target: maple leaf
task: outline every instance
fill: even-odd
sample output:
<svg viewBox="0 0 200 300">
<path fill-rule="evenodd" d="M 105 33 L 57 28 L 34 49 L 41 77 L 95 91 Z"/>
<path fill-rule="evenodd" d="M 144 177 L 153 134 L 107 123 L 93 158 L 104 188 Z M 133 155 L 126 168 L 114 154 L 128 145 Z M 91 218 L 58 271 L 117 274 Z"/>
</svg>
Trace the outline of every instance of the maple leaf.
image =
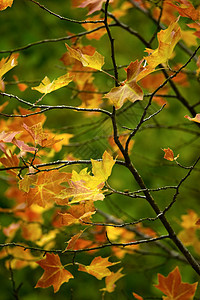
<svg viewBox="0 0 200 300">
<path fill-rule="evenodd" d="M 37 181 L 32 189 L 31 187 L 29 191 L 26 195 L 29 206 L 33 204 L 37 204 L 40 206 L 45 207 L 45 206 L 50 204 L 54 201 L 58 203 L 67 204 L 67 203 L 66 199 L 62 199 L 62 202 L 58 197 L 59 193 L 66 187 L 59 185 L 63 182 L 64 182 L 68 181 L 71 175 L 72 174 L 61 172 L 57 170 L 53 170 L 49 172 L 42 172 L 37 175 Z"/>
<path fill-rule="evenodd" d="M 61 88 L 69 84 L 73 79 L 73 77 L 69 77 L 69 75 L 67 74 L 64 75 L 59 77 L 51 82 L 49 78 L 46 75 L 45 77 L 42 81 L 39 86 L 35 87 L 32 87 L 33 90 L 37 90 L 37 91 L 46 95 L 46 94 L 51 93 L 51 92 Z"/>
<path fill-rule="evenodd" d="M 168 147 L 166 150 L 166 148 L 162 149 L 165 153 L 164 158 L 170 161 L 172 161 L 176 160 L 179 156 L 179 154 L 175 157 L 174 158 L 174 154 L 172 150 Z"/>
<path fill-rule="evenodd" d="M 56 225 L 60 227 L 61 226 L 68 226 L 72 224 L 82 222 L 82 221 L 89 222 L 92 215 L 96 213 L 94 206 L 93 201 L 86 201 L 82 203 L 77 204 L 79 205 L 74 205 L 65 213 L 58 212 L 58 218 L 56 222 Z"/>
<path fill-rule="evenodd" d="M 92 172 L 95 177 L 98 178 L 99 182 L 105 182 L 111 174 L 113 166 L 114 166 L 115 162 L 115 161 L 111 155 L 106 151 L 105 151 L 102 157 L 102 161 L 98 161 L 91 159 L 92 167 Z"/>
<path fill-rule="evenodd" d="M 101 68 L 104 64 L 104 58 L 101 54 L 96 51 L 95 52 L 92 56 L 85 54 L 84 54 L 78 49 L 76 50 L 72 48 L 66 44 L 65 44 L 69 52 L 70 56 L 81 62 L 84 67 L 88 67 L 101 71 Z"/>
<path fill-rule="evenodd" d="M 198 282 L 191 284 L 182 282 L 180 272 L 178 267 L 176 267 L 172 272 L 171 271 L 167 277 L 165 277 L 159 273 L 158 276 L 158 280 L 159 282 L 155 287 L 164 293 L 167 297 L 164 297 L 165 300 L 191 300 L 191 297 L 193 297 L 195 293 L 197 286 Z"/>
<path fill-rule="evenodd" d="M 94 200 L 92 201 L 102 200 L 104 199 L 104 195 L 101 193 L 100 188 L 104 186 L 93 188 L 92 188 L 85 186 L 85 181 L 83 180 L 77 181 L 73 181 L 72 179 L 69 181 L 69 185 L 70 187 L 58 195 L 59 198 L 62 199 L 68 198 L 72 198 L 74 199 L 70 199 L 70 203 L 76 203 L 85 200 Z M 72 171 L 72 178 L 73 178 L 74 171 L 73 173 Z"/>
<path fill-rule="evenodd" d="M 13 0 L 1 0 L 0 3 L 0 11 L 4 10 L 8 7 L 11 7 L 13 3 Z"/>
<path fill-rule="evenodd" d="M 68 249 L 73 250 L 75 249 L 75 247 L 77 241 L 80 237 L 84 231 L 82 229 L 78 234 L 74 235 L 67 243 L 68 243 L 68 245 L 64 251 L 66 250 L 70 250 Z"/>
<path fill-rule="evenodd" d="M 103 258 L 100 256 L 94 258 L 89 266 L 84 266 L 86 265 L 79 264 L 79 269 L 77 270 L 82 271 L 88 273 L 94 276 L 98 279 L 100 280 L 104 277 L 111 275 L 111 271 L 107 268 L 109 267 L 119 263 L 119 262 L 112 263 L 108 261 L 109 257 L 105 258 Z"/>
<path fill-rule="evenodd" d="M 11 69 L 17 65 L 18 64 L 17 59 L 19 55 L 19 53 L 15 53 L 6 58 L 2 58 L 0 62 L 0 78 Z M 1 2 L 0 4 L 1 6 Z"/>
<path fill-rule="evenodd" d="M 73 0 L 73 4 L 71 4 L 75 7 L 79 7 L 81 8 L 88 7 L 89 13 L 88 11 L 88 15 L 93 13 L 99 10 L 101 10 L 103 3 L 107 1 L 105 0 Z M 109 1 L 111 2 L 114 0 Z"/>
<path fill-rule="evenodd" d="M 187 115 L 183 116 L 186 118 L 191 121 L 193 121 L 199 123 L 200 123 L 200 114 L 195 114 L 197 115 L 193 118 L 192 118 Z"/>
<path fill-rule="evenodd" d="M 199 20 L 200 18 L 200 11 L 197 9 L 195 9 L 191 2 L 190 2 L 186 0 L 179 0 L 178 3 L 179 1 L 178 5 L 174 4 L 173 5 L 173 1 L 167 1 L 167 4 L 171 5 L 173 7 L 178 11 L 181 16 L 189 18 L 195 21 Z"/>
<path fill-rule="evenodd" d="M 56 143 L 60 141 L 61 141 L 61 139 L 55 140 L 54 137 L 50 138 L 49 139 L 49 135 L 43 131 L 42 124 L 41 122 L 30 127 L 28 126 L 24 123 L 23 126 L 26 131 L 31 135 L 34 140 L 35 144 L 38 144 L 43 147 L 51 147 Z"/>
<path fill-rule="evenodd" d="M 19 160 L 16 154 L 12 154 L 10 150 L 9 152 L 5 153 L 7 152 L 4 153 L 5 157 L 0 158 L 0 162 L 5 166 L 3 167 L 10 168 L 12 168 L 9 170 L 7 172 L 13 175 L 17 175 L 19 172 L 20 171 L 16 169 L 12 169 L 14 166 L 15 167 L 19 166 Z"/>
<path fill-rule="evenodd" d="M 106 285 L 107 286 L 99 291 L 109 292 L 110 293 L 114 291 L 116 286 L 115 283 L 118 280 L 122 277 L 125 276 L 125 275 L 121 273 L 121 272 L 123 268 L 120 268 L 116 273 L 112 272 L 111 273 L 110 275 L 106 277 L 105 281 Z"/>
<path fill-rule="evenodd" d="M 89 40 L 94 39 L 99 40 L 105 33 L 106 35 L 106 29 L 104 28 L 101 29 L 92 33 L 86 35 L 87 39 Z M 82 28 L 83 27 L 88 31 L 90 31 L 94 29 L 99 27 L 100 25 L 100 23 L 85 23 L 87 24 L 82 24 Z M 103 19 L 99 16 L 101 15 L 96 15 L 86 20 L 87 21 L 95 21 L 99 20 L 103 21 Z M 108 18 L 108 24 L 110 24 L 112 19 L 110 18 Z"/>
<path fill-rule="evenodd" d="M 157 35 L 158 40 L 159 44 L 158 48 L 154 50 L 148 48 L 144 51 L 148 52 L 148 56 L 144 57 L 144 58 L 148 64 L 140 74 L 138 75 L 137 80 L 138 81 L 146 76 L 151 73 L 155 71 L 155 69 L 159 64 L 163 64 L 167 62 L 170 58 L 176 45 L 180 39 L 181 37 L 181 30 L 178 24 L 179 17 L 178 19 L 171 23 L 167 29 L 163 30 L 160 31 Z"/>
<path fill-rule="evenodd" d="M 112 168 L 115 162 L 109 154 L 105 151 L 102 157 L 102 162 L 98 162 L 91 160 L 93 166 L 92 171 L 94 173 L 94 177 L 88 173 L 86 168 L 82 170 L 78 174 L 74 169 L 72 172 L 71 180 L 69 180 L 69 188 L 62 191 L 58 197 L 63 198 L 74 198 L 70 199 L 70 203 L 74 203 L 79 202 L 85 200 L 91 200 L 95 201 L 104 199 L 104 196 L 101 190 L 104 186 L 104 182 L 110 176 Z"/>
<path fill-rule="evenodd" d="M 52 285 L 54 289 L 54 293 L 55 293 L 59 290 L 61 285 L 65 282 L 66 282 L 70 281 L 68 280 L 75 277 L 68 271 L 67 271 L 61 263 L 58 255 L 52 254 L 47 253 L 45 259 L 36 262 L 44 269 L 44 272 L 42 276 L 38 281 L 35 287 L 36 288 L 40 287 L 41 288 L 46 288 Z"/>
<path fill-rule="evenodd" d="M 130 63 L 130 65 L 126 69 L 127 75 L 127 79 L 121 86 L 112 88 L 110 92 L 104 95 L 104 97 L 110 99 L 113 103 L 116 109 L 120 109 L 126 100 L 131 100 L 129 101 L 134 102 L 138 100 L 143 100 L 143 92 L 141 88 L 136 82 L 139 74 L 143 69 L 142 65 L 143 61 L 142 59 L 140 62 L 137 60 L 135 61 Z"/>
</svg>

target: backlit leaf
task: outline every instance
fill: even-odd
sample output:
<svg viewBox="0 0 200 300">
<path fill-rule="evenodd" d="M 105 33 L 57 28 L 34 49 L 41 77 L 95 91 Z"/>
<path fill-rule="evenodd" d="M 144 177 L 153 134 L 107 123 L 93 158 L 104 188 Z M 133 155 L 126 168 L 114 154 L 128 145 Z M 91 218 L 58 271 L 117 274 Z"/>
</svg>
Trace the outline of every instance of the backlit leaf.
<svg viewBox="0 0 200 300">
<path fill-rule="evenodd" d="M 104 64 L 104 58 L 101 54 L 96 51 L 95 52 L 92 56 L 84 54 L 78 49 L 76 50 L 72 48 L 66 44 L 65 44 L 69 52 L 70 56 L 81 62 L 84 67 L 89 67 L 97 70 L 101 70 L 101 68 Z"/>
<path fill-rule="evenodd" d="M 194 296 L 197 286 L 198 282 L 191 284 L 182 282 L 180 272 L 178 267 L 176 267 L 172 272 L 171 271 L 167 277 L 165 277 L 159 273 L 158 276 L 158 280 L 159 282 L 155 287 L 164 293 L 167 297 L 164 297 L 165 300 L 192 300 L 190 299 Z"/>
<path fill-rule="evenodd" d="M 138 100 L 143 100 L 143 92 L 141 88 L 137 83 L 137 78 L 140 73 L 143 69 L 142 65 L 143 61 L 143 60 L 139 62 L 137 59 L 135 62 L 131 62 L 127 69 L 126 68 L 127 76 L 127 80 L 118 87 L 116 87 L 112 88 L 110 92 L 104 95 L 104 97 L 110 99 L 115 107 L 117 109 L 121 108 L 124 103 L 127 100 L 131 100 L 129 101 L 134 102 Z"/>
<path fill-rule="evenodd" d="M 0 64 L 0 78 L 11 69 L 17 65 L 18 64 L 17 59 L 19 55 L 19 53 L 13 53 L 10 57 L 4 58 L 1 59 Z M 1 9 L 1 1 L 0 3 L 0 11 Z"/>
<path fill-rule="evenodd" d="M 187 115 L 183 116 L 186 118 L 191 121 L 193 121 L 199 123 L 200 123 L 200 114 L 195 114 L 197 115 L 193 118 L 192 118 Z"/>
<path fill-rule="evenodd" d="M 165 153 L 164 158 L 170 161 L 172 161 L 176 160 L 179 156 L 179 153 L 175 158 L 174 155 L 173 151 L 169 148 L 166 149 L 165 147 L 164 149 L 162 149 Z"/>
<path fill-rule="evenodd" d="M 125 276 L 125 275 L 121 273 L 121 272 L 123 268 L 120 268 L 116 273 L 112 272 L 111 273 L 110 275 L 105 278 L 106 287 L 102 289 L 101 290 L 101 291 L 108 292 L 110 293 L 114 291 L 116 286 L 115 283 L 118 280 L 122 277 Z"/>
<path fill-rule="evenodd" d="M 64 75 L 59 77 L 51 82 L 49 78 L 46 76 L 42 81 L 39 86 L 35 87 L 32 87 L 33 90 L 36 90 L 41 93 L 46 94 L 51 93 L 51 92 L 61 88 L 69 84 L 73 79 L 73 77 L 69 77 L 69 75 L 67 74 Z"/>
<path fill-rule="evenodd" d="M 46 253 L 46 258 L 36 262 L 44 269 L 44 272 L 42 276 L 38 281 L 35 287 L 36 288 L 40 287 L 41 288 L 46 288 L 52 285 L 54 289 L 54 293 L 55 293 L 59 290 L 61 285 L 65 282 L 68 282 L 73 276 L 70 272 L 65 269 L 64 268 L 60 261 L 60 259 L 58 255 Z"/>
<path fill-rule="evenodd" d="M 79 264 L 79 269 L 77 270 L 81 271 L 86 272 L 94 276 L 98 279 L 100 280 L 104 277 L 111 275 L 111 271 L 107 268 L 114 265 L 120 262 L 112 263 L 108 261 L 109 257 L 105 258 L 98 256 L 99 257 L 95 257 L 89 266 L 84 266 L 86 265 Z"/>
</svg>

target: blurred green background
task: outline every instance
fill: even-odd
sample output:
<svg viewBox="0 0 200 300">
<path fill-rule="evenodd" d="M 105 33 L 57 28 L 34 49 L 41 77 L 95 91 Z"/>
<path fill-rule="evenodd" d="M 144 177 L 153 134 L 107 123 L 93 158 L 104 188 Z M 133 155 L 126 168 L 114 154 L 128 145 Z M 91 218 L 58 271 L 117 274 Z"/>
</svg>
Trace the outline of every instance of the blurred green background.
<svg viewBox="0 0 200 300">
<path fill-rule="evenodd" d="M 179 162 L 186 167 L 193 164 L 199 154 L 199 129 L 196 124 L 184 119 L 184 115 L 189 114 L 185 107 L 175 98 L 167 98 L 168 106 L 163 109 L 161 113 L 144 124 L 134 139 L 134 145 L 131 151 L 131 157 L 134 164 L 148 188 L 158 188 L 164 186 L 173 186 L 178 184 L 188 171 L 180 167 L 175 163 L 163 159 L 164 153 L 161 149 L 170 147 L 176 155 L 180 154 Z M 30 1 L 15 0 L 12 7 L 0 12 L 0 50 L 8 53 L 0 53 L 0 58 L 8 56 L 10 51 L 41 40 L 58 38 L 67 36 L 68 32 L 77 33 L 85 31 L 81 25 L 61 20 L 49 14 Z M 70 133 L 74 135 L 69 144 L 52 158 L 54 160 L 66 158 L 71 152 L 76 158 L 89 159 L 100 158 L 106 149 L 116 154 L 108 142 L 108 138 L 112 133 L 112 124 L 105 115 L 95 114 L 83 114 L 78 112 L 63 110 L 53 110 L 46 113 L 47 119 L 44 126 L 58 133 Z M 152 286 L 157 283 L 157 273 L 161 273 L 166 276 L 176 265 L 180 266 L 183 281 L 191 283 L 198 281 L 198 277 L 190 266 L 179 261 L 161 255 L 162 251 L 157 247 L 149 244 L 141 247 L 148 255 L 140 254 L 126 254 L 121 264 L 124 268 L 125 277 L 119 280 L 116 290 L 111 294 L 106 294 L 104 299 L 133 299 L 132 291 L 151 299 L 161 299 L 161 293 Z M 19 52 L 19 65 L 5 75 L 6 93 L 14 94 L 30 102 L 35 102 L 41 95 L 30 88 L 36 86 L 46 75 L 52 80 L 64 74 L 66 70 L 60 59 L 66 50 L 65 41 L 44 43 L 30 47 Z M 13 271 L 17 286 L 22 283 L 19 293 L 19 299 L 28 300 L 73 299 L 77 300 L 102 299 L 99 289 L 104 288 L 104 280 L 100 281 L 85 273 L 72 271 L 75 278 L 62 286 L 58 293 L 54 295 L 52 287 L 45 289 L 34 289 L 35 284 L 42 274 L 42 268 L 32 270 L 27 267 L 20 270 Z M 147 217 L 156 217 L 149 204 L 142 199 L 132 199 L 116 194 L 105 198 L 104 202 L 96 201 L 96 207 L 120 218 L 127 222 Z M 194 210 L 199 216 L 199 164 L 196 169 L 181 187 L 176 203 L 166 215 L 176 232 L 180 231 L 181 215 L 186 214 L 189 209 Z M 111 28 L 112 35 L 115 41 L 115 53 L 118 66 L 128 66 L 130 62 L 143 57 L 145 47 L 137 38 L 121 28 Z M 149 42 L 157 27 L 153 21 L 136 8 L 132 8 L 120 20 L 138 32 Z M 148 100 L 146 96 L 143 101 L 132 105 L 128 101 L 117 113 L 117 120 L 120 134 L 124 132 L 123 126 L 134 129 L 138 123 Z M 134 191 L 138 190 L 138 186 L 127 169 L 116 164 L 109 180 L 109 185 L 117 190 L 127 190 Z M 39 1 L 55 13 L 74 19 L 85 20 L 88 9 L 71 8 L 71 1 L 64 0 L 56 1 Z M 61 104 L 77 106 L 82 102 L 76 95 L 71 84 L 44 97 L 42 104 L 56 105 Z M 194 73 L 197 65 L 193 61 L 187 68 L 192 75 L 188 77 L 189 87 L 177 87 L 191 105 L 199 101 L 199 83 Z M 93 45 L 105 58 L 104 70 L 112 68 L 110 45 L 109 38 L 105 35 L 99 40 L 89 40 L 85 37 L 81 38 L 81 42 L 85 45 Z M 0 271 L 1 289 L 0 299 L 5 300 L 15 299 L 12 293 L 12 285 L 9 272 L 2 259 Z M 100 92 L 108 92 L 114 85 L 113 80 L 97 71 L 94 75 L 96 85 Z M 169 204 L 174 194 L 173 188 L 153 193 L 161 211 Z M 7 174 L 0 174 L 1 194 L 1 207 L 9 207 L 10 203 L 3 193 L 8 189 Z M 170 66 L 187 61 L 189 55 L 176 46 L 176 56 L 170 62 Z M 144 226 L 153 228 L 158 234 L 167 234 L 159 221 L 151 222 L 145 221 Z M 28 84 L 29 88 L 23 93 L 19 91 L 13 79 L 13 75 L 17 75 L 19 80 Z M 10 99 L 5 112 L 10 113 L 20 105 L 14 99 Z M 90 263 L 94 255 L 80 254 L 75 258 L 79 261 Z M 7 226 L 11 221 L 11 217 L 1 215 L 1 226 Z M 149 110 L 148 115 L 156 112 L 161 107 L 154 101 Z M 112 107 L 107 100 L 102 99 L 102 107 L 112 112 Z M 62 242 L 71 238 L 67 228 L 65 239 L 58 238 L 58 250 Z M 110 249 L 100 251 L 96 254 L 105 257 L 112 254 Z M 122 81 L 126 79 L 126 74 L 122 67 L 119 71 L 119 77 Z M 92 220 L 96 221 L 103 221 L 102 217 L 97 214 Z M 176 250 L 174 246 L 166 240 L 163 244 Z M 189 247 L 193 254 L 199 259 L 199 254 Z M 63 264 L 72 258 L 63 257 Z M 183 27 L 185 21 L 182 17 L 180 21 Z M 157 48 L 156 38 L 152 47 Z M 8 99 L 1 97 L 1 104 Z M 65 172 L 72 169 L 65 167 Z M 143 89 L 147 94 L 151 91 Z M 5 237 L 1 234 L 2 242 Z M 82 165 L 76 169 L 83 169 Z M 200 290 L 196 297 L 200 297 Z M 118 267 L 111 269 L 117 271 Z M 150 255 L 153 251 L 156 255 Z"/>
</svg>

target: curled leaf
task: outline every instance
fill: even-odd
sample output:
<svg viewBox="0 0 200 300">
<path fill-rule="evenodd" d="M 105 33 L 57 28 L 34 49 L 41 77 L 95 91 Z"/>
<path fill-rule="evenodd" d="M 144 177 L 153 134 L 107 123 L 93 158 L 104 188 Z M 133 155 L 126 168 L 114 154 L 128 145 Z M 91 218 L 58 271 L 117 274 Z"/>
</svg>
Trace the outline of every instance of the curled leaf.
<svg viewBox="0 0 200 300">
<path fill-rule="evenodd" d="M 51 92 L 61 88 L 62 87 L 67 85 L 72 81 L 73 77 L 69 77 L 69 76 L 70 75 L 66 74 L 62 76 L 61 76 L 55 80 L 54 80 L 51 82 L 49 78 L 46 76 L 42 81 L 39 86 L 35 87 L 32 87 L 33 90 L 36 90 L 41 93 L 46 94 L 51 93 Z"/>
<path fill-rule="evenodd" d="M 191 121 L 193 121 L 199 123 L 200 123 L 200 112 L 199 114 L 195 114 L 197 115 L 193 118 L 192 118 L 187 115 L 183 116 L 186 118 Z"/>
<path fill-rule="evenodd" d="M 96 51 L 95 52 L 92 56 L 84 54 L 78 49 L 76 50 L 72 48 L 66 44 L 65 44 L 69 52 L 70 56 L 81 62 L 84 67 L 88 67 L 101 71 L 101 68 L 104 64 L 104 58 L 101 54 Z"/>
</svg>

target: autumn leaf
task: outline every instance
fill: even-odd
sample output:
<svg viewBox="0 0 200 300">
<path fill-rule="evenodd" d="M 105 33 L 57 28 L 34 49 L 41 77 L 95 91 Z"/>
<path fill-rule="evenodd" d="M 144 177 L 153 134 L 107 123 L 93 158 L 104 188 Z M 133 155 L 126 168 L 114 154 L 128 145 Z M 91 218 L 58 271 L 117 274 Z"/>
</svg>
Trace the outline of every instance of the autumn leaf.
<svg viewBox="0 0 200 300">
<path fill-rule="evenodd" d="M 59 290 L 61 285 L 65 282 L 69 282 L 69 279 L 74 278 L 72 274 L 64 268 L 65 267 L 61 264 L 60 259 L 58 255 L 46 253 L 46 258 L 36 262 L 44 269 L 44 272 L 42 276 L 38 281 L 35 287 L 36 288 L 40 287 L 41 288 L 46 288 L 52 285 L 54 289 L 54 293 L 55 293 Z"/>
<path fill-rule="evenodd" d="M 139 300 L 143 300 L 143 297 L 142 297 L 137 294 L 133 292 L 133 297 L 134 295 L 135 299 Z"/>
<path fill-rule="evenodd" d="M 70 199 L 70 202 L 71 204 L 76 203 L 85 200 L 94 200 L 92 201 L 103 200 L 104 198 L 104 196 L 100 190 L 100 187 L 92 188 L 85 186 L 85 181 L 83 180 L 78 181 L 74 181 L 71 179 L 69 182 L 69 188 L 65 190 L 62 191 L 58 196 L 59 199 Z M 72 173 L 72 177 L 73 179 L 73 171 Z"/>
<path fill-rule="evenodd" d="M 155 71 L 155 69 L 159 64 L 163 64 L 167 62 L 170 58 L 176 45 L 180 39 L 181 37 L 181 30 L 178 24 L 179 17 L 178 19 L 171 23 L 167 29 L 163 30 L 160 31 L 157 35 L 158 40 L 159 44 L 158 48 L 154 50 L 148 48 L 144 51 L 148 52 L 148 56 L 144 57 L 148 65 L 143 69 L 143 71 L 138 74 L 137 81 L 138 81 L 146 76 L 151 73 Z"/>
<path fill-rule="evenodd" d="M 197 115 L 193 118 L 192 118 L 187 115 L 183 116 L 186 118 L 191 121 L 193 121 L 199 123 L 200 123 L 200 114 L 195 114 Z"/>
<path fill-rule="evenodd" d="M 105 0 L 73 0 L 72 4 L 74 7 L 78 7 L 82 8 L 87 7 L 89 11 L 88 14 L 88 15 L 93 13 L 99 10 L 101 10 L 103 3 L 107 1 Z M 109 1 L 111 2 L 114 0 Z"/>
<path fill-rule="evenodd" d="M 86 35 L 87 39 L 89 40 L 94 39 L 99 40 L 105 33 L 106 35 L 106 29 L 104 28 L 97 30 L 92 33 Z M 83 27 L 88 31 L 90 31 L 97 28 L 101 26 L 103 24 L 97 23 L 84 23 L 86 24 L 82 24 L 82 28 Z M 103 21 L 103 18 L 100 17 L 100 13 L 99 15 L 96 15 L 86 20 L 87 21 Z M 108 24 L 111 23 L 112 18 L 108 18 Z"/>
<path fill-rule="evenodd" d="M 100 183 L 103 182 L 105 182 L 111 174 L 113 166 L 114 166 L 115 162 L 115 161 L 111 155 L 106 151 L 105 151 L 102 157 L 102 161 L 99 161 L 91 159 L 92 167 L 92 172 L 95 177 L 98 178 Z"/>
<path fill-rule="evenodd" d="M 125 276 L 125 275 L 121 273 L 121 272 L 123 268 L 121 268 L 115 273 L 113 272 L 112 271 L 110 275 L 105 278 L 106 287 L 100 290 L 101 291 L 108 292 L 110 293 L 114 291 L 116 286 L 115 283 L 118 280 L 122 277 Z"/>
<path fill-rule="evenodd" d="M 181 16 L 189 18 L 195 21 L 200 20 L 200 11 L 193 6 L 192 3 L 186 0 L 179 0 L 178 3 L 179 1 L 178 5 L 174 4 L 173 3 L 173 2 L 177 3 L 177 1 L 167 1 L 167 5 L 168 4 L 172 6 L 178 11 Z"/>
<path fill-rule="evenodd" d="M 0 62 L 0 78 L 11 69 L 17 65 L 18 64 L 17 59 L 19 55 L 19 53 L 13 53 L 13 54 L 6 58 L 2 58 Z M 0 4 L 0 11 L 1 9 L 1 2 Z"/>
<path fill-rule="evenodd" d="M 66 44 L 65 44 L 69 52 L 70 56 L 81 62 L 84 67 L 88 67 L 101 71 L 101 68 L 104 64 L 104 58 L 101 54 L 96 51 L 95 52 L 92 56 L 85 54 L 84 54 L 78 49 L 76 50 L 72 48 Z"/>
<path fill-rule="evenodd" d="M 96 213 L 95 207 L 94 206 L 93 201 L 86 201 L 84 202 L 77 204 L 79 205 L 74 205 L 70 207 L 70 208 L 66 213 L 58 212 L 57 220 L 54 222 L 56 222 L 56 226 L 60 227 L 61 226 L 68 226 L 75 223 L 79 223 L 85 221 L 85 222 L 89 222 L 92 215 Z"/>
<path fill-rule="evenodd" d="M 46 95 L 46 94 L 51 93 L 51 92 L 61 88 L 69 84 L 73 79 L 73 77 L 69 77 L 69 75 L 67 74 L 64 75 L 59 77 L 51 82 L 49 78 L 46 76 L 42 81 L 39 86 L 35 87 L 32 87 L 33 90 L 37 90 L 37 91 Z"/>
<path fill-rule="evenodd" d="M 58 170 L 53 170 L 49 172 L 42 172 L 38 174 L 37 180 L 33 187 L 31 188 L 30 189 L 28 193 L 26 193 L 27 203 L 28 201 L 29 206 L 33 204 L 37 204 L 40 206 L 45 207 L 45 206 L 53 203 L 54 202 L 58 203 L 67 204 L 67 200 L 65 199 L 60 200 L 58 196 L 63 189 L 65 189 L 65 187 L 60 185 L 61 183 L 66 182 L 68 181 L 71 175 L 71 174 L 63 172 L 59 172 Z"/>
<path fill-rule="evenodd" d="M 36 145 L 37 144 L 38 144 L 43 147 L 51 147 L 56 143 L 62 140 L 60 139 L 55 139 L 54 137 L 50 138 L 48 134 L 44 132 L 43 128 L 42 127 L 42 123 L 40 122 L 30 127 L 28 126 L 24 123 L 22 125 L 27 132 L 31 135 Z"/>
<path fill-rule="evenodd" d="M 69 250 L 74 250 L 75 248 L 76 243 L 77 241 L 80 237 L 84 231 L 82 229 L 78 234 L 74 235 L 67 243 L 68 243 L 68 245 L 64 251 L 68 250 L 71 249 Z"/>
<path fill-rule="evenodd" d="M 86 265 L 79 264 L 79 269 L 77 270 L 82 271 L 88 273 L 94 276 L 98 279 L 100 280 L 104 277 L 111 275 L 111 271 L 107 268 L 109 267 L 119 263 L 120 262 L 112 263 L 108 261 L 109 257 L 105 258 L 103 258 L 100 256 L 97 257 L 95 257 L 89 266 L 84 266 Z"/>
<path fill-rule="evenodd" d="M 164 297 L 165 300 L 192 300 L 190 299 L 194 296 L 197 286 L 198 282 L 191 284 L 182 282 L 180 272 L 178 267 L 176 267 L 172 272 L 171 271 L 167 277 L 165 277 L 159 273 L 158 276 L 158 280 L 159 282 L 155 287 L 164 293 L 167 297 Z"/>
<path fill-rule="evenodd" d="M 140 86 L 136 83 L 138 76 L 143 69 L 142 62 L 143 64 L 143 60 L 139 62 L 138 60 L 135 61 L 130 63 L 130 65 L 126 69 L 127 75 L 127 79 L 121 86 L 112 88 L 110 92 L 104 95 L 104 97 L 110 99 L 115 107 L 117 109 L 121 108 L 124 103 L 127 100 L 131 100 L 129 101 L 134 102 L 138 100 L 143 100 L 143 92 Z"/>
<path fill-rule="evenodd" d="M 85 200 L 91 200 L 95 201 L 99 200 L 103 200 L 104 198 L 103 192 L 100 190 L 104 187 L 105 181 L 110 176 L 112 168 L 115 162 L 109 154 L 105 151 L 102 157 L 102 162 L 98 162 L 93 160 L 91 160 L 93 168 L 92 171 L 95 175 L 91 175 L 88 171 L 87 173 L 87 168 L 83 169 L 78 173 L 74 170 L 72 171 L 72 175 L 70 180 L 68 181 L 69 185 L 67 189 L 62 191 L 58 196 L 61 199 L 67 198 L 70 199 L 70 203 L 76 203 Z"/>
<path fill-rule="evenodd" d="M 6 171 L 9 173 L 16 176 L 19 172 L 19 170 L 12 168 L 14 167 L 18 167 L 19 165 L 19 160 L 16 154 L 12 154 L 11 151 L 4 153 L 5 157 L 0 158 L 0 162 L 5 166 L 3 167 L 10 168 L 10 170 Z"/>
<path fill-rule="evenodd" d="M 174 154 L 172 150 L 168 147 L 166 150 L 166 148 L 162 149 L 165 153 L 164 158 L 170 161 L 172 161 L 176 160 L 179 156 L 179 154 L 175 157 L 174 158 Z"/>
</svg>

